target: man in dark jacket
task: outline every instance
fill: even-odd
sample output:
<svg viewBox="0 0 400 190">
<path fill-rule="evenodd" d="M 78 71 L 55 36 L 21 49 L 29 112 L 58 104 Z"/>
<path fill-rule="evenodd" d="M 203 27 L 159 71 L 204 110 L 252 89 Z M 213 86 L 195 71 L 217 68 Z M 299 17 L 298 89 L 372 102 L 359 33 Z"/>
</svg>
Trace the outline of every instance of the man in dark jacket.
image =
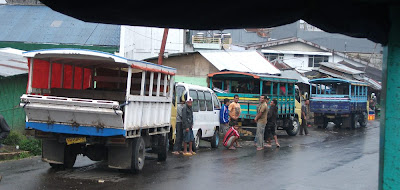
<svg viewBox="0 0 400 190">
<path fill-rule="evenodd" d="M 193 127 L 193 116 L 192 105 L 193 99 L 190 97 L 189 97 L 186 102 L 185 106 L 182 109 L 182 118 L 183 132 L 183 136 L 184 146 L 183 155 L 188 156 L 190 156 L 195 154 L 197 154 L 193 152 L 192 148 L 194 140 L 194 137 L 192 129 Z M 187 144 L 189 144 L 189 152 L 187 152 Z"/>
<path fill-rule="evenodd" d="M 2 144 L 1 144 L 4 139 L 7 138 L 8 134 L 10 133 L 10 129 L 7 123 L 2 115 L 0 113 L 0 149 L 2 146 Z"/>
<path fill-rule="evenodd" d="M 271 137 L 273 136 L 274 139 L 277 147 L 280 147 L 280 145 L 278 141 L 277 136 L 275 132 L 276 128 L 276 123 L 278 114 L 277 101 L 276 99 L 275 99 L 271 101 L 270 106 L 267 117 L 267 121 L 266 129 L 264 135 L 264 139 L 267 139 L 266 147 L 271 147 Z"/>
</svg>

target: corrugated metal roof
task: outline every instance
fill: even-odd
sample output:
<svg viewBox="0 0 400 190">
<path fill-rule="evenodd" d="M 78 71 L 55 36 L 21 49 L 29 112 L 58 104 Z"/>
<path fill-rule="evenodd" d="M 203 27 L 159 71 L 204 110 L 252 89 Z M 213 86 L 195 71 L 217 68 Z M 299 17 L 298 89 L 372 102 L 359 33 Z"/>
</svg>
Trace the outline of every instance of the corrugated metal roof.
<svg viewBox="0 0 400 190">
<path fill-rule="evenodd" d="M 199 53 L 215 66 L 218 70 L 222 71 L 224 70 L 244 72 L 262 74 L 280 74 L 280 71 L 264 58 L 262 55 L 255 51 L 223 51 L 225 50 L 218 51 L 212 50 L 214 51 L 199 51 Z"/>
<path fill-rule="evenodd" d="M 354 69 L 351 68 L 346 66 L 339 63 L 323 62 L 319 64 L 322 66 L 324 66 L 335 70 L 341 72 L 354 75 L 357 74 L 361 74 L 365 73 L 365 72 Z"/>
<path fill-rule="evenodd" d="M 303 76 L 295 70 L 282 70 L 281 72 L 281 76 L 287 78 L 298 79 L 296 80 L 300 83 L 303 83 L 309 85 L 309 80 L 308 78 Z"/>
<path fill-rule="evenodd" d="M 4 77 L 15 76 L 13 75 L 27 74 L 28 72 L 28 67 L 27 63 L 26 58 L 19 54 L 3 52 L 0 48 L 0 76 Z"/>
<path fill-rule="evenodd" d="M 120 38 L 120 25 L 102 24 L 84 22 L 74 18 L 64 15 L 53 10 L 46 6 L 0 5 L 0 41 L 26 42 L 29 43 L 45 43 L 68 44 L 91 45 L 119 46 Z"/>
</svg>

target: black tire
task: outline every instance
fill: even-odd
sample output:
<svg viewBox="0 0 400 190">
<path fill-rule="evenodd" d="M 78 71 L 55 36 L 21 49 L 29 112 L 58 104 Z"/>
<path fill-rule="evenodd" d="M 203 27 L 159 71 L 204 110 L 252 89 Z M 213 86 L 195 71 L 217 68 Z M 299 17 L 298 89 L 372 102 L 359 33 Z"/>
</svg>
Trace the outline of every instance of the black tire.
<svg viewBox="0 0 400 190">
<path fill-rule="evenodd" d="M 74 164 L 75 164 L 77 155 L 76 151 L 74 151 L 74 147 L 76 146 L 68 145 L 66 147 L 65 145 L 64 154 L 64 162 L 63 167 L 66 169 L 73 168 Z"/>
<path fill-rule="evenodd" d="M 194 141 L 192 146 L 193 151 L 197 152 L 198 149 L 199 151 L 199 147 L 202 136 L 202 134 L 201 130 L 198 130 L 198 131 L 195 137 L 195 141 Z"/>
<path fill-rule="evenodd" d="M 63 164 L 61 164 L 49 163 L 49 164 L 53 169 L 58 170 L 63 169 Z"/>
<path fill-rule="evenodd" d="M 358 121 L 359 123 L 359 118 L 357 114 L 353 114 L 352 116 L 351 129 L 355 129 L 357 126 Z"/>
<path fill-rule="evenodd" d="M 368 114 L 365 112 L 363 112 L 362 115 L 362 117 L 360 121 L 360 126 L 364 128 L 367 126 L 368 120 Z"/>
<path fill-rule="evenodd" d="M 142 170 L 144 166 L 145 156 L 145 143 L 142 137 L 138 137 L 138 138 L 133 139 L 132 144 L 132 154 L 131 167 L 131 171 L 134 172 L 138 172 Z"/>
<path fill-rule="evenodd" d="M 334 122 L 335 126 L 333 127 L 340 129 L 342 125 L 342 121 L 339 119 L 335 119 Z"/>
<path fill-rule="evenodd" d="M 329 123 L 327 118 L 324 118 L 323 121 L 323 129 L 326 129 Z"/>
<path fill-rule="evenodd" d="M 214 148 L 218 148 L 219 142 L 219 134 L 218 130 L 215 130 L 213 137 L 212 136 L 210 143 L 211 141 L 211 147 Z"/>
<path fill-rule="evenodd" d="M 297 118 L 294 118 L 291 122 L 291 123 L 290 127 L 292 128 L 286 129 L 287 134 L 290 136 L 296 136 L 298 134 L 300 127 L 300 126 L 299 122 Z"/>
<path fill-rule="evenodd" d="M 167 157 L 169 141 L 167 136 L 159 135 L 158 144 L 159 142 L 158 147 L 158 155 L 157 160 L 160 161 L 166 161 Z"/>
</svg>

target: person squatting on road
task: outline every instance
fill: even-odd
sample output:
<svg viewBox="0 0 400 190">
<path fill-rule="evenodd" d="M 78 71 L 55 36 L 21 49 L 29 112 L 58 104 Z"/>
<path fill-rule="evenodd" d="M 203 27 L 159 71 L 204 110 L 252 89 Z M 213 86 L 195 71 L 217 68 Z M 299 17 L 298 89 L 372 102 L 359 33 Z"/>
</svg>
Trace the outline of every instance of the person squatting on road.
<svg viewBox="0 0 400 190">
<path fill-rule="evenodd" d="M 220 114 L 220 115 L 221 132 L 224 136 L 229 128 L 229 124 L 228 126 L 229 120 L 229 111 L 228 106 L 229 108 L 230 103 L 229 99 L 226 98 L 225 97 L 223 106 L 221 107 Z"/>
<path fill-rule="evenodd" d="M 235 143 L 237 148 L 239 148 L 243 147 L 239 145 L 238 140 L 240 138 L 239 131 L 238 133 L 239 126 L 237 122 L 235 121 L 233 121 L 231 122 L 233 126 L 229 128 L 229 129 L 225 135 L 224 138 L 223 142 L 223 146 L 227 148 L 228 149 L 232 150 L 236 149 L 234 145 Z"/>
<path fill-rule="evenodd" d="M 260 98 L 260 103 L 257 107 L 257 114 L 254 120 L 257 124 L 256 137 L 256 142 L 257 150 L 262 150 L 263 148 L 264 138 L 264 134 L 265 126 L 267 123 L 268 105 L 267 107 L 266 100 L 266 95 L 261 95 Z"/>
<path fill-rule="evenodd" d="M 183 138 L 184 146 L 183 155 L 188 156 L 195 155 L 196 153 L 192 150 L 194 139 L 194 135 L 192 130 L 193 126 L 193 114 L 192 105 L 193 99 L 190 97 L 189 97 L 186 102 L 186 103 L 182 109 L 182 122 L 184 131 L 183 132 Z M 189 144 L 189 152 L 187 152 L 187 144 Z"/>
<path fill-rule="evenodd" d="M 302 112 L 301 116 L 302 122 L 300 126 L 300 134 L 298 135 L 303 135 L 303 130 L 305 135 L 309 135 L 309 134 L 307 126 L 307 118 L 308 114 L 307 107 L 309 104 L 309 100 L 307 99 L 302 106 L 301 111 Z"/>
<path fill-rule="evenodd" d="M 280 147 L 276 133 L 276 123 L 278 114 L 277 101 L 276 99 L 275 99 L 271 101 L 270 106 L 268 113 L 267 119 L 268 121 L 265 129 L 264 138 L 266 139 L 266 143 L 265 147 L 271 147 L 271 137 L 273 137 L 275 141 L 276 146 L 279 147 Z"/>
<path fill-rule="evenodd" d="M 181 153 L 183 153 L 182 150 L 183 133 L 182 120 L 182 110 L 185 105 L 185 104 L 178 103 L 177 106 L 176 126 L 176 132 L 175 143 L 173 149 L 173 154 L 178 155 Z M 185 96 L 182 96 L 181 98 L 182 102 L 185 102 L 186 100 Z"/>
<path fill-rule="evenodd" d="M 0 149 L 3 146 L 2 143 L 4 139 L 6 139 L 10 132 L 10 129 L 7 123 L 2 115 L 0 113 Z"/>
</svg>

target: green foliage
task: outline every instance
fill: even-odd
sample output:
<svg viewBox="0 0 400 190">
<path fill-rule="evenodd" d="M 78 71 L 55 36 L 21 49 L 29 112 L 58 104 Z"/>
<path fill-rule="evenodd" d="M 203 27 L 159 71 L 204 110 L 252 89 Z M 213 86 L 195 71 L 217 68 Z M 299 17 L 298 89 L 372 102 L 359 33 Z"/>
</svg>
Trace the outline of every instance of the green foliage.
<svg viewBox="0 0 400 190">
<path fill-rule="evenodd" d="M 27 137 L 21 141 L 20 144 L 20 148 L 21 150 L 25 150 L 30 152 L 30 154 L 35 155 L 40 155 L 41 153 L 41 141 L 37 139 L 31 137 Z"/>
<path fill-rule="evenodd" d="M 3 144 L 8 145 L 19 145 L 19 144 L 25 136 L 24 136 L 18 132 L 13 130 L 11 130 L 10 134 L 8 136 L 3 142 Z"/>
<path fill-rule="evenodd" d="M 9 145 L 15 146 L 17 145 L 19 146 L 21 150 L 29 151 L 29 154 L 32 155 L 40 155 L 41 153 L 41 141 L 32 137 L 28 137 L 16 131 L 11 131 L 9 135 L 3 142 L 4 144 Z"/>
</svg>

